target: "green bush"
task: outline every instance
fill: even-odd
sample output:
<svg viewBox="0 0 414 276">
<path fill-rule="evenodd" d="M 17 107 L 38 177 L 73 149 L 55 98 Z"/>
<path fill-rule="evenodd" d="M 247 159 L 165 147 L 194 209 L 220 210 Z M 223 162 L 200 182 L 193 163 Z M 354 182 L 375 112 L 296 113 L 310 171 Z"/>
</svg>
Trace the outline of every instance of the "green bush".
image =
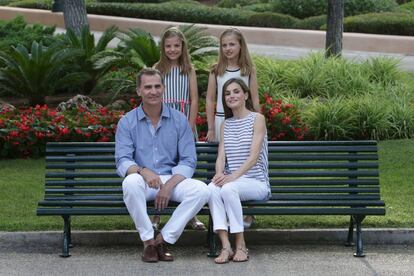
<svg viewBox="0 0 414 276">
<path fill-rule="evenodd" d="M 66 48 L 62 49 L 58 44 L 54 46 L 46 47 L 34 40 L 31 47 L 27 48 L 22 45 L 14 46 L 10 52 L 0 51 L 0 92 L 28 98 L 30 105 L 43 104 L 45 100 L 45 96 L 54 94 L 57 90 L 75 86 L 84 83 L 87 78 L 86 74 L 79 71 L 79 67 L 72 60 L 82 54 L 79 50 Z"/>
<path fill-rule="evenodd" d="M 346 0 L 345 3 L 345 16 L 349 16 L 361 14 L 370 13 L 389 12 L 394 11 L 398 8 L 398 4 L 393 0 Z"/>
<path fill-rule="evenodd" d="M 0 50 L 5 51 L 11 50 L 11 46 L 15 46 L 19 44 L 23 45 L 27 48 L 31 46 L 32 41 L 41 41 L 45 45 L 50 45 L 54 41 L 52 36 L 55 30 L 55 27 L 46 27 L 36 24 L 29 27 L 22 16 L 18 16 L 10 21 L 0 21 Z"/>
<path fill-rule="evenodd" d="M 370 13 L 372 14 L 367 14 L 345 18 L 344 23 L 344 31 L 349 32 L 371 33 L 378 34 L 401 35 L 412 36 L 414 35 L 414 17 L 409 13 Z"/>
<path fill-rule="evenodd" d="M 265 12 L 272 11 L 272 4 L 270 3 L 256 3 L 258 4 L 254 4 L 243 6 L 242 8 L 244 9 L 253 11 L 258 12 Z"/>
<path fill-rule="evenodd" d="M 269 12 L 265 12 L 263 13 L 257 13 L 250 16 L 247 22 L 247 25 L 252 26 L 266 27 L 283 28 L 288 28 L 294 26 L 297 22 L 298 20 L 292 16 L 275 13 Z"/>
<path fill-rule="evenodd" d="M 317 16 L 314 16 L 306 18 L 302 20 L 298 20 L 295 26 L 293 26 L 297 29 L 303 29 L 316 30 L 320 30 L 322 26 L 326 24 L 327 20 L 327 16 L 325 15 L 321 15 Z"/>
<path fill-rule="evenodd" d="M 374 95 L 370 94 L 366 94 L 361 97 L 355 97 L 351 102 L 350 107 L 352 112 L 355 116 L 353 117 L 355 121 L 353 124 L 356 125 L 356 130 L 353 136 L 354 139 L 373 139 L 377 140 L 389 138 L 388 137 L 390 130 L 391 124 L 388 119 L 388 109 L 389 103 L 386 101 L 380 100 Z"/>
<path fill-rule="evenodd" d="M 171 1 L 172 0 L 97 0 L 97 2 L 104 2 L 121 3 L 159 3 Z"/>
<path fill-rule="evenodd" d="M 298 18 L 305 18 L 325 14 L 327 13 L 327 0 L 277 0 L 273 5 L 273 11 L 291 15 Z M 393 0 L 346 0 L 344 4 L 345 16 L 348 16 L 360 14 L 378 12 L 394 11 L 398 8 L 398 4 Z"/>
<path fill-rule="evenodd" d="M 88 13 L 141 18 L 164 20 L 168 18 L 167 20 L 203 23 L 237 25 L 245 25 L 245 23 L 251 15 L 255 14 L 254 12 L 240 10 L 237 12 L 231 9 L 213 8 L 209 8 L 201 5 L 185 4 L 170 3 L 154 4 L 134 4 L 100 3 L 91 4 L 87 6 Z"/>
<path fill-rule="evenodd" d="M 404 11 L 414 12 L 414 1 L 410 2 L 409 2 L 400 6 L 400 9 Z"/>
<path fill-rule="evenodd" d="M 349 101 L 340 97 L 338 98 L 333 98 L 321 100 L 317 99 L 307 106 L 307 110 L 302 117 L 309 129 L 311 136 L 318 140 L 335 140 L 352 139 L 357 128 L 355 124 L 356 118 L 350 107 Z"/>
<path fill-rule="evenodd" d="M 264 1 L 258 0 L 219 0 L 217 4 L 218 7 L 227 8 L 234 8 L 249 5 L 253 4 L 257 4 L 262 2 Z"/>
<path fill-rule="evenodd" d="M 273 5 L 273 11 L 277 11 L 286 14 L 299 18 L 305 18 L 318 15 L 324 14 L 326 13 L 327 1 L 325 0 L 278 0 Z"/>
</svg>

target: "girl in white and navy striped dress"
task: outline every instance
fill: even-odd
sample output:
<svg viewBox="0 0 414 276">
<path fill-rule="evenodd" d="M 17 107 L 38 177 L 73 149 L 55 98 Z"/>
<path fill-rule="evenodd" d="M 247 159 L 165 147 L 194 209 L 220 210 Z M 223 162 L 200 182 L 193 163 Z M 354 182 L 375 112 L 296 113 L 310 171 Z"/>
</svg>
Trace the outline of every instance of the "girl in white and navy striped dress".
<svg viewBox="0 0 414 276">
<path fill-rule="evenodd" d="M 161 50 L 160 60 L 153 66 L 163 74 L 165 86 L 164 99 L 164 103 L 182 112 L 187 116 L 191 127 L 195 132 L 195 123 L 198 111 L 198 94 L 196 73 L 191 63 L 191 59 L 188 52 L 187 43 L 183 33 L 177 27 L 170 27 L 162 35 L 160 48 Z"/>
<path fill-rule="evenodd" d="M 216 173 L 209 185 L 211 193 L 209 204 L 213 221 L 213 228 L 220 238 L 222 245 L 221 254 L 215 259 L 215 263 L 225 263 L 229 261 L 240 262 L 248 260 L 248 253 L 244 238 L 243 215 L 241 201 L 252 200 L 266 200 L 271 196 L 268 173 L 267 139 L 265 119 L 262 114 L 254 112 L 249 89 L 242 79 L 234 78 L 229 80 L 224 84 L 222 100 L 226 118 L 221 127 L 221 137 L 216 164 Z M 231 246 L 228 234 L 228 224 L 229 222 L 230 233 L 235 233 L 235 251 Z"/>
<path fill-rule="evenodd" d="M 196 127 L 196 119 L 198 111 L 198 94 L 196 73 L 191 63 L 191 59 L 188 51 L 187 42 L 183 33 L 177 27 L 171 27 L 164 32 L 161 38 L 160 50 L 161 50 L 160 60 L 153 66 L 162 73 L 164 77 L 165 91 L 163 97 L 163 103 L 184 113 L 187 117 L 194 134 L 197 136 Z M 199 230 L 205 230 L 204 224 L 195 217 L 188 224 L 192 229 Z M 153 224 L 154 228 L 158 228 L 159 222 L 159 216 L 153 216 Z"/>
</svg>

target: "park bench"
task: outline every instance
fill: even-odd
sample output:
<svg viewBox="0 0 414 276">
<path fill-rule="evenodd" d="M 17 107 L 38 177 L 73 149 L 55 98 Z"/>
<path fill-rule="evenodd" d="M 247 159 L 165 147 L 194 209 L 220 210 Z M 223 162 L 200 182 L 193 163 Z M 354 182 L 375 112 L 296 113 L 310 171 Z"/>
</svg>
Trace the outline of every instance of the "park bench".
<svg viewBox="0 0 414 276">
<path fill-rule="evenodd" d="M 249 201 L 243 202 L 244 213 L 254 215 L 342 215 L 351 216 L 346 244 L 352 245 L 354 228 L 356 228 L 356 256 L 360 257 L 364 256 L 361 224 L 367 215 L 385 215 L 385 205 L 380 196 L 377 143 L 373 141 L 269 141 L 269 174 L 273 197 L 267 201 Z M 116 175 L 114 157 L 114 143 L 72 142 L 53 142 L 46 145 L 45 196 L 38 204 L 37 215 L 42 216 L 62 215 L 64 225 L 61 256 L 66 257 L 70 256 L 69 249 L 71 245 L 71 216 L 86 215 L 129 215 L 122 198 L 122 179 Z M 208 183 L 213 176 L 218 144 L 200 142 L 196 144 L 198 160 L 194 177 Z M 210 216 L 207 238 L 211 256 L 216 253 L 216 244 Z M 172 214 L 177 203 L 171 203 L 168 208 L 160 212 L 156 211 L 149 202 L 148 214 Z M 206 205 L 198 214 L 210 215 Z"/>
</svg>

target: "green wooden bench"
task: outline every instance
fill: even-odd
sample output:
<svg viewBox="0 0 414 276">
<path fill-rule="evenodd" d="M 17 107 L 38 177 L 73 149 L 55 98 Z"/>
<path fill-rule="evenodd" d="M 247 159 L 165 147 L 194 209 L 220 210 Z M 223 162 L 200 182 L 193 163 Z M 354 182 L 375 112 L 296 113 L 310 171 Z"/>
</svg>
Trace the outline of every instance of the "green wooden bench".
<svg viewBox="0 0 414 276">
<path fill-rule="evenodd" d="M 350 223 L 346 244 L 352 245 L 354 228 L 356 227 L 356 256 L 360 257 L 364 256 L 361 223 L 367 215 L 385 215 L 385 205 L 380 196 L 377 145 L 375 141 L 315 141 L 309 142 L 269 141 L 269 173 L 272 190 L 272 198 L 268 201 L 253 201 L 243 202 L 244 214 L 261 215 L 343 215 L 350 216 Z M 38 204 L 37 216 L 62 216 L 64 225 L 61 257 L 70 257 L 71 235 L 70 217 L 80 215 L 128 215 L 122 196 L 122 179 L 115 174 L 114 147 L 113 142 L 103 143 L 56 142 L 47 144 L 46 153 L 45 196 Z M 218 144 L 208 143 L 197 143 L 198 164 L 194 177 L 208 183 L 213 176 Z M 216 253 L 216 244 L 210 216 L 207 238 L 211 256 Z M 170 207 L 158 213 L 149 202 L 148 214 L 172 214 L 177 203 L 171 203 Z M 199 214 L 210 215 L 206 205 Z"/>
</svg>

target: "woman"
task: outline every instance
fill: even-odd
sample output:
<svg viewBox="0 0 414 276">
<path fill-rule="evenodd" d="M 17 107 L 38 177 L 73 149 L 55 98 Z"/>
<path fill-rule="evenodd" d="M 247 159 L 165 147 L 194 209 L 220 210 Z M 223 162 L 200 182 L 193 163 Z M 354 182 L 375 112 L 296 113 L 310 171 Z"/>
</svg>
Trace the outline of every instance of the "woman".
<svg viewBox="0 0 414 276">
<path fill-rule="evenodd" d="M 222 244 L 222 249 L 220 254 L 214 261 L 219 264 L 226 263 L 230 260 L 237 262 L 247 261 L 249 257 L 244 238 L 243 215 L 241 201 L 252 200 L 267 200 L 270 195 L 270 188 L 268 176 L 267 151 L 267 138 L 264 115 L 254 112 L 250 91 L 242 79 L 232 78 L 224 83 L 222 97 L 225 119 L 221 127 L 221 136 L 216 164 L 216 173 L 208 187 L 212 190 L 209 206 L 213 220 L 213 229 L 218 235 Z M 228 233 L 228 222 L 231 233 L 235 234 L 235 251 L 231 246 Z"/>
</svg>

